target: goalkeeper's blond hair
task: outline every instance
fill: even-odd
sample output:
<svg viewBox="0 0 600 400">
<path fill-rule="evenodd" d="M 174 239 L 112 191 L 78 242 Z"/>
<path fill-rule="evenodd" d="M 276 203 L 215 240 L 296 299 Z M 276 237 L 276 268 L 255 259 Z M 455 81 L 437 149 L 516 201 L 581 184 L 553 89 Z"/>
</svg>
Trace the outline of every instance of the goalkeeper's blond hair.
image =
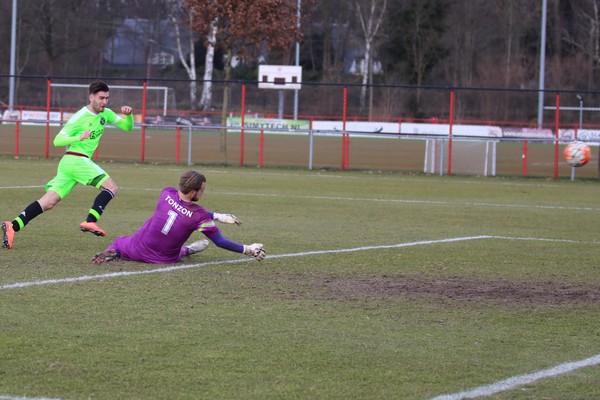
<svg viewBox="0 0 600 400">
<path fill-rule="evenodd" d="M 193 170 L 189 170 L 181 174 L 179 182 L 179 189 L 183 194 L 187 194 L 193 190 L 197 190 L 201 189 L 203 183 L 206 182 L 206 177 L 202 174 Z"/>
</svg>

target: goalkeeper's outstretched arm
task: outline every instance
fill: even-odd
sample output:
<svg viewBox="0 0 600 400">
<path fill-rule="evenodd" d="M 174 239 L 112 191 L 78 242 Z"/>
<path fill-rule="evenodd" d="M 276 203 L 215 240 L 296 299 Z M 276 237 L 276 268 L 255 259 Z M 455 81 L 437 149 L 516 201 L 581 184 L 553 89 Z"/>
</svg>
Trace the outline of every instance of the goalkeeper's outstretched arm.
<svg viewBox="0 0 600 400">
<path fill-rule="evenodd" d="M 207 236 L 216 246 L 221 248 L 235 252 L 242 253 L 251 257 L 259 261 L 263 260 L 266 255 L 263 244 L 256 243 L 249 245 L 244 245 L 231 240 L 223 236 L 220 232 L 217 232 L 212 235 Z"/>
</svg>

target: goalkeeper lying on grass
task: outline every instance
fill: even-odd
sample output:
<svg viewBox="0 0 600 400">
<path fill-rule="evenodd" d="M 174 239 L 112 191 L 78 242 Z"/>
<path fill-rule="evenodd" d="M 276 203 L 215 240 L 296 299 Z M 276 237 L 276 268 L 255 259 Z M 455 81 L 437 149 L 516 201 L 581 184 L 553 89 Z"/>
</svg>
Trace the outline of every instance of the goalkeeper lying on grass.
<svg viewBox="0 0 600 400">
<path fill-rule="evenodd" d="M 209 241 L 205 239 L 199 240 L 188 245 L 183 245 L 195 231 L 200 231 L 216 245 L 221 248 L 247 255 L 261 262 L 265 257 L 265 251 L 262 244 L 256 243 L 249 245 L 240 244 L 224 237 L 220 232 L 214 221 L 238 225 L 242 222 L 231 214 L 214 213 L 206 210 L 196 203 L 203 195 L 206 185 L 206 176 L 191 170 L 180 175 L 179 190 L 169 187 L 163 189 L 159 197 L 154 214 L 134 235 L 118 237 L 102 252 L 95 255 L 91 262 L 95 264 L 103 263 L 117 259 L 162 264 L 179 262 L 186 256 L 202 251 L 209 245 Z"/>
</svg>

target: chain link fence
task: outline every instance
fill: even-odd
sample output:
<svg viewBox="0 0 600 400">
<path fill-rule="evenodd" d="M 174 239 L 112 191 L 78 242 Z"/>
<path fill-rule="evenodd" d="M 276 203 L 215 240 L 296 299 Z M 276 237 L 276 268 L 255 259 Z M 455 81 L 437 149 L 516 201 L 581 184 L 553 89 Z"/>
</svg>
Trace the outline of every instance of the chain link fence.
<svg viewBox="0 0 600 400">
<path fill-rule="evenodd" d="M 555 178 L 568 177 L 598 178 L 598 145 L 600 141 L 600 115 L 594 107 L 600 93 L 564 91 L 545 92 L 541 125 L 537 90 L 484 89 L 387 85 L 369 86 L 363 99 L 360 85 L 303 83 L 300 90 L 260 89 L 255 81 L 212 82 L 212 109 L 204 111 L 197 110 L 203 83 L 182 80 L 104 79 L 111 89 L 109 106 L 117 111 L 123 105 L 133 106 L 136 125 L 133 133 L 107 128 L 95 157 L 100 160 L 146 163 L 171 163 L 189 165 L 220 165 L 385 171 L 447 175 L 512 176 Z M 18 77 L 15 106 L 0 105 L 0 156 L 59 158 L 65 149 L 52 147 L 52 140 L 69 117 L 88 102 L 87 88 L 91 79 L 31 77 Z M 573 170 L 562 158 L 562 148 L 572 140 L 583 140 L 593 148 L 593 159 L 585 166 Z M 9 76 L 0 76 L 0 87 L 7 87 Z"/>
</svg>

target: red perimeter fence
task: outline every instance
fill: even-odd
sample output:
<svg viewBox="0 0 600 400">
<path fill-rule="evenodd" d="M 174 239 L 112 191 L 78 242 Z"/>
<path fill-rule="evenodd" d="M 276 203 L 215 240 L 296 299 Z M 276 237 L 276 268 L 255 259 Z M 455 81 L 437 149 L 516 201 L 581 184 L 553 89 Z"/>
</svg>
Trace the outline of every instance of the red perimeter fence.
<svg viewBox="0 0 600 400">
<path fill-rule="evenodd" d="M 596 148 L 600 140 L 600 109 L 583 105 L 594 104 L 600 93 L 592 92 L 559 91 L 543 92 L 541 109 L 539 91 L 490 89 L 424 87 L 384 85 L 370 86 L 362 99 L 360 85 L 304 84 L 299 91 L 258 89 L 256 82 L 213 82 L 213 109 L 209 112 L 194 111 L 189 98 L 191 82 L 178 80 L 106 80 L 111 89 L 109 106 L 118 111 L 121 105 L 133 106 L 136 123 L 133 133 L 108 128 L 94 157 L 101 160 L 182 164 L 297 167 L 311 169 L 372 170 L 451 175 L 562 177 L 599 177 L 598 151 L 593 152 L 592 160 L 585 166 L 575 169 L 566 164 L 561 155 L 564 145 L 573 140 L 584 141 Z M 0 156 L 60 158 L 65 149 L 51 146 L 52 139 L 71 115 L 87 103 L 87 80 L 68 78 L 19 77 L 18 99 L 27 99 L 26 103 L 0 109 Z M 0 90 L 8 81 L 8 76 L 0 76 Z M 229 104 L 223 105 L 224 91 L 229 91 Z"/>
</svg>

